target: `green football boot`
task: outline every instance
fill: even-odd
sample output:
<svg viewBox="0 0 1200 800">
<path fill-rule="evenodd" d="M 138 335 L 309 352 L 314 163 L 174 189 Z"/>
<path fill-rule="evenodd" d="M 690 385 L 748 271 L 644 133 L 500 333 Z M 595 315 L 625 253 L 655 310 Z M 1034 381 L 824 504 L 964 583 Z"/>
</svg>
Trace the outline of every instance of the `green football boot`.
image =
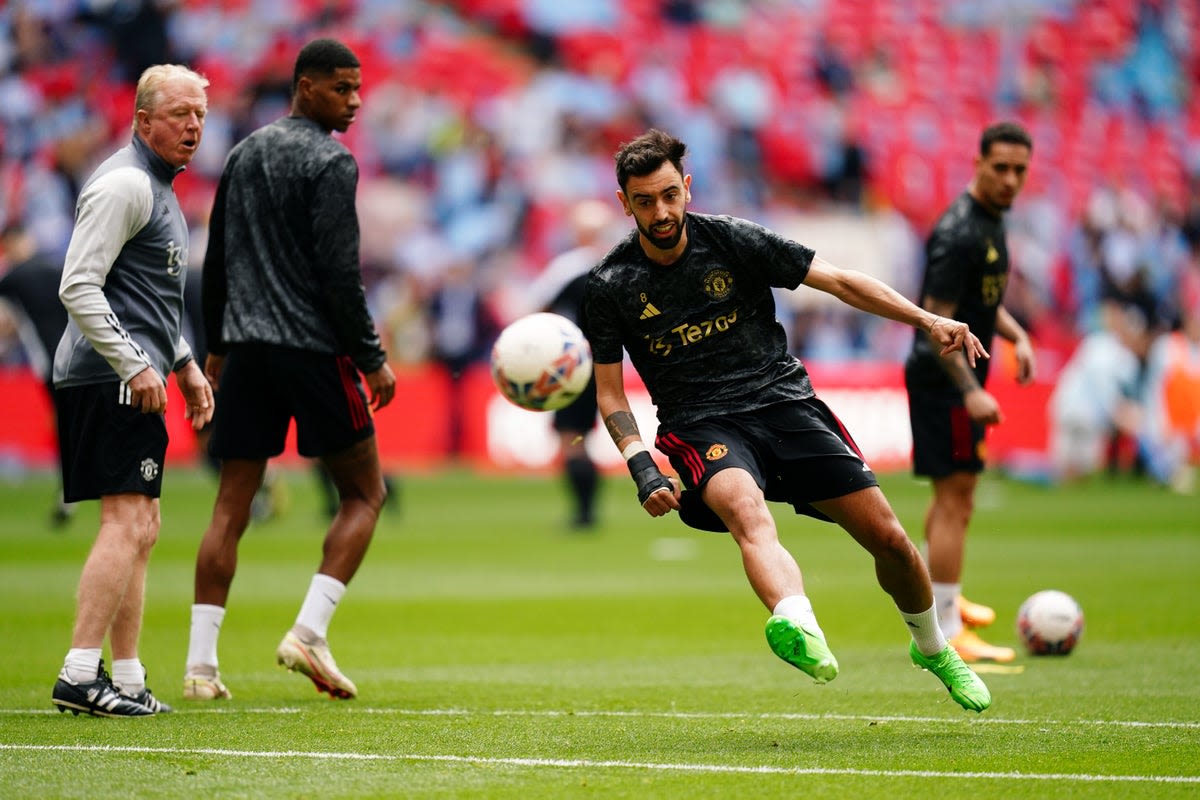
<svg viewBox="0 0 1200 800">
<path fill-rule="evenodd" d="M 953 647 L 948 644 L 935 656 L 926 656 L 921 653 L 914 641 L 910 645 L 910 657 L 915 666 L 931 672 L 941 680 L 954 700 L 965 709 L 981 712 L 991 705 L 991 696 L 987 687 L 971 668 L 965 663 Z"/>
<path fill-rule="evenodd" d="M 819 684 L 827 683 L 837 677 L 839 669 L 838 663 L 821 634 L 804 629 L 799 623 L 779 615 L 774 615 L 768 620 L 765 631 L 767 640 L 773 652 L 785 661 L 809 675 Z"/>
</svg>

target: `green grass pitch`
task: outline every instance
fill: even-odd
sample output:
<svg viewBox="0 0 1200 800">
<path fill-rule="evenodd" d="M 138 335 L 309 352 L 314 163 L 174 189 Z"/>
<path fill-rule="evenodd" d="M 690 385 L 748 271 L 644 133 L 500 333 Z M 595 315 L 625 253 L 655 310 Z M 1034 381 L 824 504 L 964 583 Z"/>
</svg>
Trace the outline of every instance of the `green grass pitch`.
<svg viewBox="0 0 1200 800">
<path fill-rule="evenodd" d="M 397 507 L 385 513 L 367 559 L 335 617 L 329 639 L 341 667 L 360 686 L 359 700 L 335 703 L 274 663 L 274 646 L 293 621 L 319 554 L 324 523 L 309 475 L 286 473 L 291 505 L 281 517 L 252 527 L 245 539 L 220 646 L 221 672 L 234 699 L 199 705 L 181 700 L 194 554 L 211 506 L 215 481 L 203 471 L 167 469 L 162 532 L 150 566 L 142 654 L 153 690 L 177 712 L 143 720 L 108 720 L 57 713 L 48 698 L 69 641 L 77 577 L 96 528 L 97 504 L 86 504 L 67 529 L 53 532 L 46 523 L 53 480 L 40 475 L 0 487 L 0 794 L 6 797 L 318 798 L 341 797 L 635 798 L 752 797 L 1189 798 L 1200 795 L 1200 503 L 1123 477 L 1052 489 L 985 475 L 968 549 L 967 596 L 998 608 L 988 639 L 1017 647 L 1013 618 L 1021 601 L 1037 589 L 1061 588 L 1080 600 L 1088 620 L 1081 644 L 1068 658 L 1020 656 L 1012 669 L 982 673 L 996 699 L 982 716 L 959 710 L 935 679 L 908 664 L 904 627 L 861 550 L 841 530 L 774 507 L 783 539 L 805 570 L 807 588 L 843 671 L 836 681 L 821 687 L 770 654 L 762 631 L 767 615 L 746 584 L 736 548 L 726 536 L 691 532 L 674 518 L 654 520 L 640 511 L 628 478 L 612 476 L 603 486 L 600 527 L 587 535 L 567 530 L 564 489 L 555 477 L 481 476 L 458 470 L 401 477 Z M 906 475 L 887 475 L 883 487 L 916 539 L 929 490 Z"/>
</svg>

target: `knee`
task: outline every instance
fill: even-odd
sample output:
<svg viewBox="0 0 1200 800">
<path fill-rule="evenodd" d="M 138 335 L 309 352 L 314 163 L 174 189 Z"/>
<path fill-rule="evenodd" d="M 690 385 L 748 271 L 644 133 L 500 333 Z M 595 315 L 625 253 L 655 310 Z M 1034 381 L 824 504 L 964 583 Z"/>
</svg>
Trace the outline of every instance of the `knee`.
<svg viewBox="0 0 1200 800">
<path fill-rule="evenodd" d="M 388 488 L 381 476 L 377 481 L 364 482 L 356 484 L 348 490 L 340 493 L 340 501 L 343 506 L 350 503 L 366 507 L 378 516 L 387 500 Z"/>
<path fill-rule="evenodd" d="M 898 519 L 894 517 L 878 526 L 877 534 L 873 539 L 876 544 L 873 554 L 878 558 L 883 558 L 895 562 L 906 562 L 920 560 L 920 555 Z"/>
<path fill-rule="evenodd" d="M 161 517 L 158 511 L 154 509 L 142 519 L 136 527 L 137 535 L 137 543 L 140 549 L 147 552 L 152 549 L 158 540 L 161 526 Z"/>
</svg>

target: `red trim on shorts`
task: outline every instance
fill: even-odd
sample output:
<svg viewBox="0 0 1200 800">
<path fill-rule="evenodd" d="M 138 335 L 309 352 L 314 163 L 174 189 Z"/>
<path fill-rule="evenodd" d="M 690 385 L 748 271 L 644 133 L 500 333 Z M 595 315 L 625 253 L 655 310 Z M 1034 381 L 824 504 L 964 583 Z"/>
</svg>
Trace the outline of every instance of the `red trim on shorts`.
<svg viewBox="0 0 1200 800">
<path fill-rule="evenodd" d="M 350 415 L 352 425 L 355 431 L 363 430 L 370 421 L 370 416 L 362 394 L 358 389 L 357 376 L 357 370 L 349 356 L 338 356 L 337 360 L 341 381 Z"/>
<path fill-rule="evenodd" d="M 960 406 L 950 408 L 951 448 L 951 458 L 953 462 L 969 461 L 974 459 L 975 452 L 974 433 L 970 417 L 965 407 Z"/>
<path fill-rule="evenodd" d="M 837 425 L 843 439 L 858 457 L 866 464 L 865 457 L 846 427 L 833 411 L 830 408 L 829 414 Z"/>
<path fill-rule="evenodd" d="M 691 485 L 698 486 L 705 472 L 704 461 L 699 452 L 673 434 L 667 434 L 656 438 L 655 446 L 669 456 L 677 456 L 684 464 L 691 477 Z"/>
</svg>

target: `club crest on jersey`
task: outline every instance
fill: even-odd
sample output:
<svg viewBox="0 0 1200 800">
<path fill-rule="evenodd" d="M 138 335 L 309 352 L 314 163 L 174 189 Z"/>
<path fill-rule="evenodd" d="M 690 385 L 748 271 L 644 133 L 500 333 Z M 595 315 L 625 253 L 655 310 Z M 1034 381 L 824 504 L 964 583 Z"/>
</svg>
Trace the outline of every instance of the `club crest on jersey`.
<svg viewBox="0 0 1200 800">
<path fill-rule="evenodd" d="M 159 465 L 153 459 L 147 458 L 140 463 L 140 472 L 143 480 L 148 482 L 152 481 L 158 476 L 159 470 Z"/>
<path fill-rule="evenodd" d="M 733 278 L 729 271 L 722 269 L 715 269 L 706 274 L 703 281 L 704 291 L 708 296 L 715 300 L 721 300 L 729 295 L 733 287 Z"/>
<path fill-rule="evenodd" d="M 718 443 L 710 446 L 704 455 L 707 461 L 715 461 L 719 460 L 727 455 L 729 451 L 727 446 L 723 444 Z"/>
</svg>

